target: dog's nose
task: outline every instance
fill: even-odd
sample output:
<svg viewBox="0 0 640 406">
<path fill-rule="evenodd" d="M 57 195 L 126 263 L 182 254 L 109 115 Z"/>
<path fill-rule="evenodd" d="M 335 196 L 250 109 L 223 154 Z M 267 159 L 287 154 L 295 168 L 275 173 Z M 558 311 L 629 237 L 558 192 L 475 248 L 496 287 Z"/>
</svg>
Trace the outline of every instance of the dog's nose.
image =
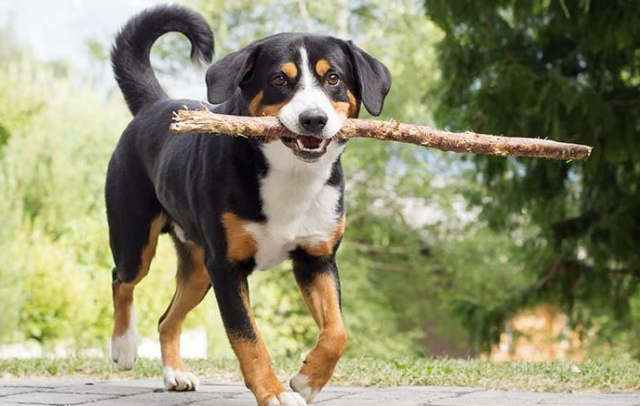
<svg viewBox="0 0 640 406">
<path fill-rule="evenodd" d="M 327 114 L 323 111 L 319 109 L 310 109 L 303 112 L 299 115 L 299 120 L 300 124 L 304 130 L 311 132 L 317 132 L 323 129 L 327 122 L 328 118 Z"/>
</svg>

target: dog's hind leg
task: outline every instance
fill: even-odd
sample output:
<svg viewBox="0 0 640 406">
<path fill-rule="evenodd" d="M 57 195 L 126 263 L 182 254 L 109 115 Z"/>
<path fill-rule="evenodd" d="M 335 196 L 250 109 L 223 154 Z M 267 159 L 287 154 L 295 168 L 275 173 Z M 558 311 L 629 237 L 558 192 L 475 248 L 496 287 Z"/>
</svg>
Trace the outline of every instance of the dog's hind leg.
<svg viewBox="0 0 640 406">
<path fill-rule="evenodd" d="M 203 300 L 210 286 L 210 279 L 204 264 L 204 250 L 196 245 L 182 242 L 172 233 L 178 256 L 178 268 L 176 276 L 176 291 L 169 306 L 159 321 L 159 328 L 162 357 L 164 381 L 166 388 L 170 390 L 196 390 L 198 383 L 197 377 L 186 370 L 180 354 L 180 336 L 183 323 L 188 313 Z"/>
<path fill-rule="evenodd" d="M 106 192 L 107 214 L 109 226 L 110 244 L 116 266 L 113 272 L 112 288 L 114 311 L 114 324 L 111 345 L 112 357 L 120 370 L 130 370 L 137 359 L 138 334 L 133 303 L 135 286 L 147 275 L 151 261 L 155 254 L 158 237 L 166 224 L 166 219 L 150 185 L 132 176 L 127 179 L 117 175 L 108 176 Z M 112 162 L 110 171 L 114 170 Z"/>
<path fill-rule="evenodd" d="M 114 309 L 114 324 L 111 347 L 112 351 L 112 357 L 120 370 L 128 370 L 132 368 L 137 359 L 138 343 L 138 333 L 136 324 L 133 297 L 135 287 L 148 273 L 151 261 L 155 254 L 158 237 L 164 225 L 165 220 L 163 215 L 159 214 L 151 222 L 148 227 L 148 238 L 146 244 L 141 247 L 137 261 L 124 258 L 116 263 L 116 268 L 113 272 L 113 278 L 112 289 Z M 132 273 L 126 271 L 135 270 L 135 276 L 131 277 Z"/>
</svg>

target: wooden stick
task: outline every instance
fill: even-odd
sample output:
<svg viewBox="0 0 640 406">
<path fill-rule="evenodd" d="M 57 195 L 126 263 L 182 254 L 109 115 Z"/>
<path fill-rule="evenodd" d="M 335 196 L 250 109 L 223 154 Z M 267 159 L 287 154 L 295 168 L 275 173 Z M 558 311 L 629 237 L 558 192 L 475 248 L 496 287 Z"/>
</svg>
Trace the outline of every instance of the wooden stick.
<svg viewBox="0 0 640 406">
<path fill-rule="evenodd" d="M 408 143 L 441 150 L 462 153 L 488 154 L 500 156 L 517 156 L 536 157 L 561 160 L 587 160 L 593 148 L 583 145 L 557 142 L 544 139 L 496 136 L 471 132 L 457 133 L 438 130 L 430 127 L 399 123 L 392 121 L 383 121 L 367 119 L 347 119 L 342 128 L 335 137 L 345 139 L 357 137 Z M 223 134 L 237 136 L 276 139 L 280 137 L 295 137 L 300 136 L 285 128 L 276 117 L 254 117 L 234 116 L 215 114 L 204 108 L 200 110 L 181 110 L 175 113 L 171 129 L 177 133 Z"/>
</svg>

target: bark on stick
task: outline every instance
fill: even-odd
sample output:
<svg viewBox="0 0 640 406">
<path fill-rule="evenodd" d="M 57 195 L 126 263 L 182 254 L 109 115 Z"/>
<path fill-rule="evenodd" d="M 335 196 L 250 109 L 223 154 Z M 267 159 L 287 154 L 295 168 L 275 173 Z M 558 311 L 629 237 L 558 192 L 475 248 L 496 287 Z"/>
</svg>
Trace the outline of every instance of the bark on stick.
<svg viewBox="0 0 640 406">
<path fill-rule="evenodd" d="M 564 143 L 543 139 L 499 136 L 469 132 L 457 133 L 439 130 L 429 127 L 395 122 L 366 119 L 347 119 L 341 130 L 335 137 L 345 139 L 358 137 L 407 143 L 441 150 L 462 153 L 489 154 L 500 156 L 516 156 L 535 157 L 562 160 L 587 160 L 593 148 L 584 145 Z M 281 137 L 294 137 L 298 136 L 284 127 L 276 117 L 254 117 L 232 116 L 213 113 L 206 109 L 198 110 L 185 110 L 176 112 L 170 129 L 179 134 L 192 133 L 274 139 Z"/>
</svg>

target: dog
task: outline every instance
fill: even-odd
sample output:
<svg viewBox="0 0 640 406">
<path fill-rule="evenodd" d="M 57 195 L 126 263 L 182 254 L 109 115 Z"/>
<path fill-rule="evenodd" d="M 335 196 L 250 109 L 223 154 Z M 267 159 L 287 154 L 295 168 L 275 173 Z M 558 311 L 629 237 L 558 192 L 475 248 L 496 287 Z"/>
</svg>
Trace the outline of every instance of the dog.
<svg viewBox="0 0 640 406">
<path fill-rule="evenodd" d="M 160 233 L 171 234 L 178 257 L 176 292 L 159 323 L 164 382 L 168 390 L 195 390 L 199 380 L 186 369 L 180 355 L 179 344 L 183 321 L 213 287 L 227 336 L 236 355 L 247 387 L 251 390 L 260 406 L 302 406 L 311 401 L 330 379 L 348 341 L 341 315 L 341 292 L 335 256 L 345 230 L 344 179 L 340 158 L 347 142 L 333 138 L 348 117 L 357 117 L 362 103 L 372 115 L 379 115 L 392 81 L 387 67 L 349 41 L 322 35 L 282 33 L 261 39 L 211 65 L 206 73 L 208 108 L 217 113 L 247 116 L 275 116 L 299 137 L 271 141 L 238 137 L 189 135 L 176 136 L 169 128 L 174 112 L 184 107 L 197 110 L 204 104 L 198 101 L 170 99 L 157 81 L 149 60 L 151 47 L 162 34 L 179 31 L 191 41 L 191 58 L 209 63 L 213 55 L 213 32 L 200 14 L 181 6 L 160 6 L 143 11 L 129 20 L 116 37 L 110 58 L 118 85 L 134 118 L 124 131 L 109 162 L 105 190 L 110 243 L 115 264 L 112 287 L 114 308 L 112 357 L 120 370 L 131 369 L 136 361 L 138 337 L 133 301 L 135 286 L 147 275 Z M 252 317 L 247 278 L 256 269 L 267 270 L 288 259 L 292 260 L 293 272 L 305 302 L 320 330 L 316 347 L 307 355 L 299 372 L 289 381 L 293 392 L 286 390 L 271 368 L 269 354 Z"/>
</svg>

